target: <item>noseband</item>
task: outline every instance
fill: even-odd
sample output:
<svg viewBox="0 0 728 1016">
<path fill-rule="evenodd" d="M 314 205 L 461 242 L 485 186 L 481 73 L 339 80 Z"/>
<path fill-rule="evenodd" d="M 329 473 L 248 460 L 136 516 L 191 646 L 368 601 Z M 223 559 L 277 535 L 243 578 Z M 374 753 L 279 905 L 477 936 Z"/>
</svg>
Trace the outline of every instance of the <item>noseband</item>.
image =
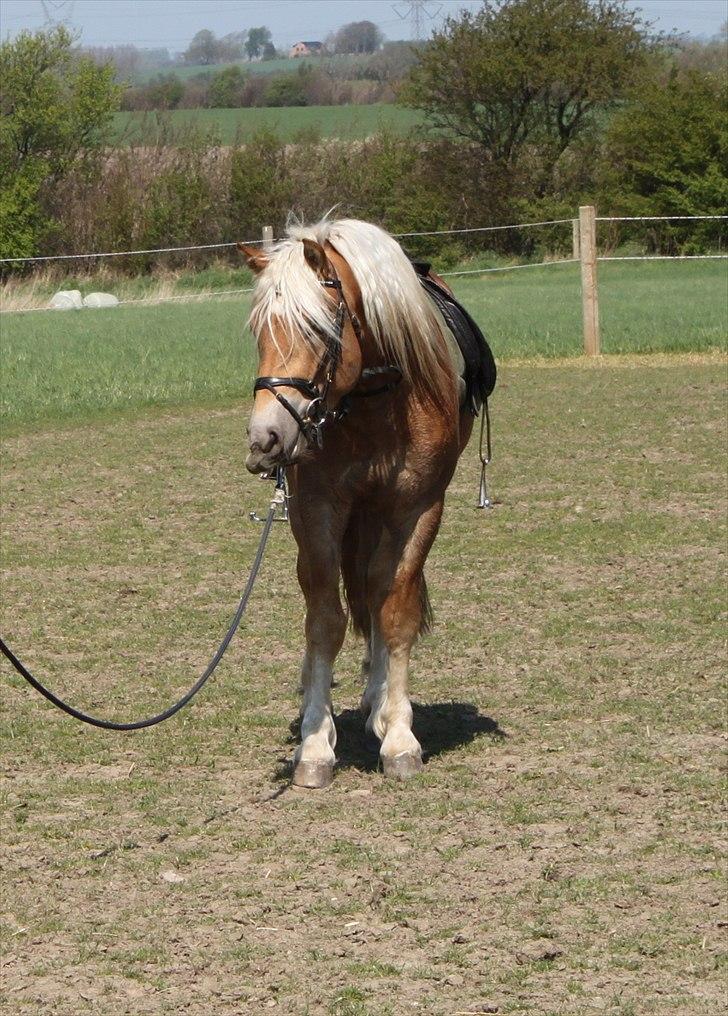
<svg viewBox="0 0 728 1016">
<path fill-rule="evenodd" d="M 325 405 L 329 390 L 335 380 L 336 372 L 342 356 L 342 340 L 346 317 L 350 320 L 357 339 L 361 341 L 361 325 L 357 317 L 351 311 L 344 296 L 341 281 L 336 278 L 320 280 L 322 286 L 338 291 L 338 299 L 333 334 L 324 336 L 325 350 L 314 377 L 310 380 L 298 377 L 259 376 L 254 382 L 253 395 L 260 390 L 268 390 L 295 420 L 302 435 L 310 447 L 321 448 L 323 443 L 323 427 L 327 419 L 335 421 L 344 417 L 349 409 L 348 396 L 332 411 Z M 363 369 L 359 380 L 364 380 L 383 373 L 395 373 L 396 379 L 392 382 L 373 390 L 349 393 L 358 396 L 377 395 L 394 388 L 401 379 L 401 371 L 395 365 L 384 367 Z M 290 401 L 276 390 L 282 387 L 293 388 L 311 399 L 301 414 Z M 315 378 L 324 373 L 323 385 L 319 388 Z"/>
</svg>

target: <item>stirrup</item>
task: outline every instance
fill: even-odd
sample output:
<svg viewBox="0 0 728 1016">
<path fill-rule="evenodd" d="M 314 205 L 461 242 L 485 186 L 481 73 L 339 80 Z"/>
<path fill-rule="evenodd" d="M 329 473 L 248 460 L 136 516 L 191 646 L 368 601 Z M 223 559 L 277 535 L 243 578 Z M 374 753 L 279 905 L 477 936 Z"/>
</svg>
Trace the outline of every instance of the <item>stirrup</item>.
<svg viewBox="0 0 728 1016">
<path fill-rule="evenodd" d="M 494 508 L 494 504 L 487 494 L 486 479 L 486 468 L 492 459 L 491 440 L 491 426 L 487 398 L 485 398 L 482 405 L 479 447 L 479 455 L 481 466 L 481 473 L 477 508 L 482 509 Z M 485 439 L 485 452 L 484 449 L 484 437 Z"/>
</svg>

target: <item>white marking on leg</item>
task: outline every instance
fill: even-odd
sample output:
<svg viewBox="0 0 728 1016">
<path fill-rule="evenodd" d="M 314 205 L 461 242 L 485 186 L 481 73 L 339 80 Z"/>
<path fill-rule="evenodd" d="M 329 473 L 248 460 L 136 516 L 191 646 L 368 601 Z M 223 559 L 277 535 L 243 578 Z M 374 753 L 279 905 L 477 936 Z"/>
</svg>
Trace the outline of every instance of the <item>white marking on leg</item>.
<svg viewBox="0 0 728 1016">
<path fill-rule="evenodd" d="M 421 754 L 421 746 L 412 732 L 413 713 L 407 690 L 407 683 L 410 649 L 400 648 L 388 654 L 388 668 L 385 699 L 377 717 L 377 726 L 382 730 L 380 755 L 391 758 L 404 753 L 416 755 Z"/>
<path fill-rule="evenodd" d="M 333 719 L 330 690 L 333 675 L 331 662 L 318 654 L 306 652 L 302 669 L 302 679 L 304 686 L 301 725 L 301 743 L 295 754 L 295 761 L 335 762 L 336 729 Z"/>
</svg>

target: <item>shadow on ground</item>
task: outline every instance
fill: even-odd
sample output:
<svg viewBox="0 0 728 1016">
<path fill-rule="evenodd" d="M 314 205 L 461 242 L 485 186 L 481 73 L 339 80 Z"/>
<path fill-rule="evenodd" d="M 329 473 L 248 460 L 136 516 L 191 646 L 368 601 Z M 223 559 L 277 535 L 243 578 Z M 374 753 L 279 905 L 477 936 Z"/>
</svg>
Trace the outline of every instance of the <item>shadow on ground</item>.
<svg viewBox="0 0 728 1016">
<path fill-rule="evenodd" d="M 453 702 L 424 705 L 413 702 L 413 730 L 421 744 L 425 762 L 469 743 L 479 737 L 486 736 L 500 740 L 507 736 L 496 720 L 480 713 L 472 703 Z M 338 737 L 336 749 L 338 769 L 354 768 L 364 772 L 374 772 L 379 768 L 378 743 L 370 741 L 365 735 L 364 718 L 359 709 L 346 709 L 335 716 Z M 300 721 L 297 717 L 290 725 L 290 735 L 286 742 L 291 745 L 298 744 L 300 736 Z M 282 762 L 275 775 L 275 779 L 289 779 L 292 773 L 291 762 Z"/>
</svg>

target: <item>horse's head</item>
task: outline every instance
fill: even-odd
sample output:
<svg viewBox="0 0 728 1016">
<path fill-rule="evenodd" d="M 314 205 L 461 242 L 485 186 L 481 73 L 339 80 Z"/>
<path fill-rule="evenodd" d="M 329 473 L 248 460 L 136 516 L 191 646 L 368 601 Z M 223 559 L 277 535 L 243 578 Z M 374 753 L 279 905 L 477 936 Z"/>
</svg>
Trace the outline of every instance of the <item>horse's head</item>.
<svg viewBox="0 0 728 1016">
<path fill-rule="evenodd" d="M 356 384 L 361 373 L 361 352 L 357 336 L 358 322 L 354 315 L 358 291 L 344 259 L 335 255 L 336 268 L 322 246 L 312 239 L 282 241 L 270 253 L 242 245 L 238 245 L 257 278 L 250 323 L 257 340 L 259 357 L 254 406 L 248 430 L 250 451 L 245 464 L 252 473 L 266 472 L 277 466 L 293 464 L 308 448 L 317 446 L 321 439 L 321 424 Z"/>
</svg>

